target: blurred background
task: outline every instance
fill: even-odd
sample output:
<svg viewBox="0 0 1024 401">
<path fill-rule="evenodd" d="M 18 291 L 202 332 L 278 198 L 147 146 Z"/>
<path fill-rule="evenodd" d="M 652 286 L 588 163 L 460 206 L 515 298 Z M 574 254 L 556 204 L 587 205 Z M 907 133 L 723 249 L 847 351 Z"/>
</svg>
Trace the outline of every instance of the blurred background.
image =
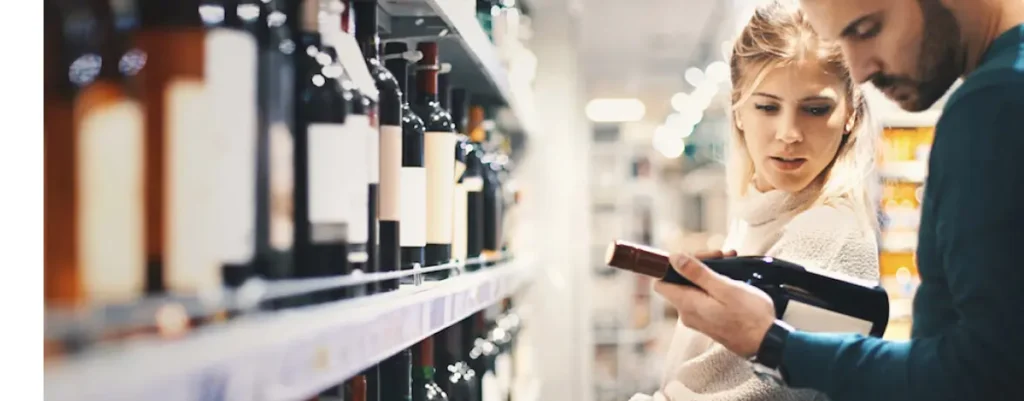
<svg viewBox="0 0 1024 401">
<path fill-rule="evenodd" d="M 676 320 L 675 311 L 651 291 L 652 279 L 604 266 L 604 252 L 611 240 L 624 239 L 672 251 L 696 252 L 721 247 L 730 215 L 726 200 L 723 164 L 729 127 L 729 50 L 757 0 L 608 0 L 224 0 L 199 2 L 206 12 L 181 11 L 168 0 L 149 0 L 152 11 L 129 0 L 47 1 L 46 41 L 61 39 L 47 55 L 47 92 L 47 108 L 78 111 L 46 116 L 48 205 L 64 205 L 65 215 L 47 208 L 47 232 L 70 232 L 80 220 L 81 183 L 114 182 L 78 177 L 79 185 L 60 180 L 81 172 L 116 174 L 99 168 L 87 170 L 80 163 L 119 153 L 117 146 L 141 148 L 136 142 L 101 142 L 86 150 L 71 151 L 91 103 L 82 100 L 93 91 L 137 85 L 147 90 L 137 98 L 146 122 L 160 114 L 165 121 L 194 122 L 199 114 L 161 112 L 154 88 L 204 68 L 211 83 L 214 71 L 251 71 L 251 92 L 228 92 L 226 104 L 259 103 L 249 121 L 288 120 L 299 149 L 298 125 L 331 122 L 332 110 L 301 92 L 319 93 L 301 77 L 286 105 L 265 100 L 265 88 L 302 74 L 304 41 L 298 31 L 320 33 L 323 43 L 309 58 L 323 60 L 320 80 L 336 79 L 340 95 L 352 116 L 365 106 L 369 130 L 388 125 L 386 86 L 367 59 L 378 57 L 399 81 L 408 78 L 408 102 L 418 106 L 423 93 L 440 92 L 441 107 L 455 125 L 431 126 L 435 114 L 417 112 L 431 130 L 446 129 L 464 136 L 495 176 L 481 173 L 499 216 L 486 229 L 497 237 L 480 252 L 458 256 L 442 281 L 420 280 L 420 270 L 380 265 L 375 271 L 254 274 L 239 279 L 195 279 L 201 268 L 176 273 L 176 280 L 154 288 L 145 268 L 56 261 L 65 251 L 47 242 L 47 399 L 234 399 L 360 399 L 351 392 L 352 377 L 370 377 L 386 388 L 392 379 L 384 370 L 368 373 L 397 351 L 408 350 L 461 326 L 461 346 L 435 346 L 437 358 L 466 359 L 479 373 L 499 370 L 502 395 L 477 395 L 470 400 L 627 400 L 633 393 L 657 390 L 661 363 Z M 886 129 L 880 141 L 877 170 L 882 278 L 893 304 L 889 338 L 908 338 L 910 305 L 918 279 L 913 254 L 928 151 L 942 101 L 923 113 L 904 113 L 869 88 L 869 104 Z M 224 29 L 240 34 L 220 50 L 249 44 L 255 51 L 248 59 L 206 55 L 207 65 L 185 66 L 187 49 L 166 44 L 188 42 L 161 26 L 201 35 Z M 382 286 L 331 297 L 265 305 L 258 296 L 285 298 L 342 286 L 352 288 L 395 278 L 387 272 L 406 271 L 414 279 L 389 292 Z M 219 172 L 227 162 L 217 152 L 182 154 L 180 149 L 154 152 L 201 164 Z M 233 125 L 238 111 L 210 100 L 218 113 L 190 127 Z M 421 52 L 409 58 L 408 76 L 390 67 L 406 53 L 387 50 L 395 42 Z M 205 230 L 202 219 L 188 231 L 216 243 L 229 229 Z M 254 173 L 248 163 L 241 173 L 256 183 L 237 191 L 258 190 L 273 174 Z M 355 180 L 361 164 L 332 170 L 340 181 Z M 185 132 L 145 125 L 146 138 Z M 420 82 L 425 70 L 443 76 L 441 88 Z M 253 125 L 252 138 L 272 137 L 269 122 Z M 474 365 L 491 346 L 502 356 Z M 276 51 L 291 71 L 267 61 Z M 274 146 L 270 140 L 252 142 L 253 151 Z M 209 195 L 237 199 L 239 192 L 228 190 Z M 306 24 L 309 4 L 320 26 Z M 278 117 L 264 117 L 275 107 L 290 111 Z M 305 353 L 310 361 L 295 362 L 287 356 Z M 262 287 L 239 284 L 260 276 Z M 428 363 L 414 350 L 411 364 Z M 126 131 L 124 119 L 105 122 Z M 381 168 L 380 187 L 392 178 Z M 106 225 L 95 230 L 75 235 L 101 235 Z M 335 345 L 309 345 L 333 337 Z M 140 161 L 123 168 L 144 170 Z"/>
</svg>

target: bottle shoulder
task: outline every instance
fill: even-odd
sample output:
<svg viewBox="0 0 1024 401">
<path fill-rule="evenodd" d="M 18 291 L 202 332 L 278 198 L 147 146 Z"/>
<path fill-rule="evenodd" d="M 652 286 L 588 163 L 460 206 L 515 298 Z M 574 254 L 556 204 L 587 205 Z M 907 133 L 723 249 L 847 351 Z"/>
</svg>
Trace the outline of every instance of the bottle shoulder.
<svg viewBox="0 0 1024 401">
<path fill-rule="evenodd" d="M 426 131 L 431 132 L 456 132 L 456 128 L 453 120 L 448 112 L 443 109 L 434 101 L 425 105 L 421 104 L 415 104 L 411 105 L 414 111 L 423 121 Z"/>
<path fill-rule="evenodd" d="M 422 135 L 425 131 L 425 127 L 422 119 L 410 108 L 408 103 L 403 103 L 402 108 L 402 124 L 404 132 L 413 132 Z"/>
<path fill-rule="evenodd" d="M 376 59 L 367 59 L 367 65 L 371 75 L 375 81 L 377 89 L 383 95 L 391 95 L 397 97 L 401 97 L 401 90 L 397 78 Z"/>
</svg>

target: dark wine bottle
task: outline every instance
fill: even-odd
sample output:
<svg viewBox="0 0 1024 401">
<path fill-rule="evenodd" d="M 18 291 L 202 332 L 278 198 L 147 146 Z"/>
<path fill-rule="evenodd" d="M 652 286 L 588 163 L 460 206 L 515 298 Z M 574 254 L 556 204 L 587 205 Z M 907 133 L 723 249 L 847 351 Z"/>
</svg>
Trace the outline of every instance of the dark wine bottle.
<svg viewBox="0 0 1024 401">
<path fill-rule="evenodd" d="M 298 24 L 296 59 L 296 100 L 294 104 L 295 128 L 295 166 L 294 171 L 295 193 L 295 237 L 296 253 L 295 274 L 299 277 L 320 277 L 340 274 L 348 272 L 350 256 L 365 251 L 365 241 L 360 249 L 352 244 L 365 235 L 365 230 L 352 229 L 355 218 L 365 220 L 366 215 L 357 212 L 365 209 L 365 203 L 352 201 L 351 193 L 365 194 L 365 179 L 341 179 L 339 174 L 349 172 L 347 166 L 360 165 L 346 159 L 344 153 L 355 142 L 361 151 L 364 136 L 346 128 L 347 111 L 351 107 L 334 78 L 329 77 L 333 60 L 322 44 L 318 26 L 319 0 L 303 0 L 294 2 L 288 21 Z"/>
<path fill-rule="evenodd" d="M 378 132 L 380 181 L 379 186 L 379 208 L 376 213 L 379 217 L 380 231 L 379 263 L 381 271 L 394 271 L 399 269 L 401 264 L 401 242 L 400 238 L 401 200 L 404 195 L 401 191 L 402 149 L 402 93 L 397 79 L 384 65 L 380 58 L 380 41 L 377 23 L 378 5 L 376 0 L 358 0 L 351 4 L 356 18 L 355 28 L 356 32 L 355 36 L 360 46 L 368 68 L 375 81 L 379 94 L 378 106 L 380 127 Z M 389 291 L 399 288 L 397 279 L 381 283 L 384 291 Z"/>
<path fill-rule="evenodd" d="M 482 149 L 471 141 L 469 134 L 469 94 L 465 89 L 457 88 L 451 91 L 451 111 L 457 127 L 460 127 L 456 148 L 456 162 L 457 180 L 456 203 L 460 204 L 456 211 L 456 240 L 462 241 L 463 247 L 461 257 L 464 261 L 476 261 L 466 265 L 467 270 L 472 271 L 479 269 L 482 265 L 479 259 L 483 250 L 484 217 L 483 178 L 482 173 L 483 165 L 481 161 Z"/>
<path fill-rule="evenodd" d="M 478 390 L 479 380 L 476 373 L 469 364 L 463 351 L 462 330 L 458 325 L 453 325 L 436 334 L 435 347 L 435 354 L 438 358 L 439 369 L 436 375 L 437 381 L 452 401 L 471 401 L 476 400 L 475 395 Z"/>
<path fill-rule="evenodd" d="M 703 260 L 706 265 L 719 274 L 755 286 L 769 295 L 774 303 L 777 316 L 799 330 L 825 332 L 852 332 L 879 337 L 884 334 L 889 318 L 889 307 L 888 296 L 882 287 L 855 279 L 806 269 L 800 265 L 766 256 L 744 256 L 728 258 Z M 654 277 L 673 284 L 689 286 L 696 286 L 671 267 L 668 252 L 623 241 L 616 241 L 608 246 L 605 262 L 610 266 Z"/>
<path fill-rule="evenodd" d="M 255 222 L 259 218 L 256 207 L 257 193 L 257 81 L 258 51 L 256 39 L 246 28 L 239 14 L 239 0 L 204 0 L 199 12 L 208 29 L 204 56 L 207 94 L 210 100 L 211 112 L 217 117 L 212 120 L 212 136 L 210 140 L 214 147 L 216 168 L 208 173 L 215 177 L 214 204 L 216 220 L 210 228 L 216 231 L 214 247 L 222 265 L 222 273 L 228 285 L 236 286 L 254 274 L 256 262 Z"/>
<path fill-rule="evenodd" d="M 413 395 L 412 399 L 415 401 L 447 401 L 449 398 L 442 388 L 435 382 L 434 337 L 427 337 L 415 346 L 413 352 L 414 365 L 413 384 Z"/>
<path fill-rule="evenodd" d="M 456 140 L 454 124 L 449 113 L 441 107 L 438 97 L 437 76 L 440 68 L 437 43 L 433 42 L 420 42 L 416 48 L 423 54 L 417 65 L 417 100 L 413 106 L 414 111 L 425 121 L 425 162 L 426 174 L 427 234 L 425 251 L 426 265 L 431 266 L 447 263 L 451 260 L 453 214 L 455 159 L 454 153 Z M 448 276 L 448 270 L 427 274 L 430 279 L 442 279 Z"/>
<path fill-rule="evenodd" d="M 486 311 L 479 311 L 470 317 L 465 330 L 470 331 L 472 341 L 469 353 L 469 363 L 479 377 L 479 385 L 476 392 L 476 399 L 482 401 L 500 401 L 500 388 L 496 373 L 496 358 L 499 352 L 498 348 L 491 340 L 487 326 Z"/>
<path fill-rule="evenodd" d="M 138 74 L 145 114 L 145 160 L 147 271 L 147 289 L 152 292 L 194 293 L 218 289 L 222 286 L 222 259 L 217 245 L 222 239 L 216 227 L 217 195 L 218 145 L 210 139 L 220 135 L 212 130 L 216 123 L 207 83 L 207 46 L 211 45 L 200 14 L 200 2 L 196 0 L 154 0 L 138 2 L 141 29 L 135 36 L 137 48 L 146 55 L 146 65 Z"/>
<path fill-rule="evenodd" d="M 293 258 L 294 224 L 293 215 L 294 179 L 293 106 L 295 78 L 294 52 L 295 47 L 284 10 L 284 0 L 257 0 L 260 8 L 259 17 L 254 27 L 259 47 L 260 59 L 258 68 L 259 82 L 257 91 L 259 108 L 257 152 L 257 218 L 256 223 L 257 261 L 256 274 L 267 279 L 281 279 L 293 276 Z"/>
<path fill-rule="evenodd" d="M 400 207 L 401 223 L 399 236 L 401 245 L 401 269 L 411 269 L 414 264 L 424 265 L 425 261 L 424 248 L 426 244 L 427 222 L 426 199 L 427 195 L 424 150 L 424 124 L 422 119 L 413 112 L 408 103 L 408 80 L 410 63 L 415 61 L 419 54 L 415 51 L 410 51 L 405 43 L 393 42 L 385 44 L 385 65 L 396 78 L 402 95 L 402 139 L 401 196 Z M 402 282 L 409 283 L 413 282 L 411 277 Z"/>
</svg>

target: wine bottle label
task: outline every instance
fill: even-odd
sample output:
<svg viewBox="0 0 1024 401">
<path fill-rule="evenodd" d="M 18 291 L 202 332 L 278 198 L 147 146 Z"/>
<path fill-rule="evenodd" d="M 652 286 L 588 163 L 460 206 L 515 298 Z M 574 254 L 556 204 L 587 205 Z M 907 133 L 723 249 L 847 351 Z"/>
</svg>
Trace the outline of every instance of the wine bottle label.
<svg viewBox="0 0 1024 401">
<path fill-rule="evenodd" d="M 509 354 L 503 352 L 496 356 L 495 361 L 495 370 L 499 393 L 503 399 L 506 399 L 511 383 L 511 372 L 512 362 Z"/>
<path fill-rule="evenodd" d="M 204 83 L 199 80 L 182 79 L 170 82 L 165 93 L 165 124 L 166 141 L 165 145 L 167 178 L 166 205 L 167 238 L 164 277 L 167 288 L 172 291 L 192 293 L 221 288 L 222 277 L 217 250 L 219 233 L 214 227 L 216 219 L 216 176 L 210 173 L 217 167 L 216 161 L 219 156 L 219 150 L 210 139 L 214 136 L 212 111 Z"/>
<path fill-rule="evenodd" d="M 782 319 L 798 330 L 813 332 L 826 332 L 857 333 L 869 335 L 873 326 L 872 322 L 860 319 L 790 299 L 783 314 Z"/>
<path fill-rule="evenodd" d="M 380 160 L 379 219 L 385 221 L 399 221 L 401 217 L 401 198 L 403 194 L 401 190 L 402 182 L 402 130 L 400 126 L 382 125 L 380 129 Z"/>
<path fill-rule="evenodd" d="M 293 244 L 294 221 L 293 216 L 293 202 L 294 180 L 293 175 L 294 147 L 292 134 L 287 124 L 283 122 L 277 122 L 269 127 L 270 143 L 270 229 L 269 234 L 271 246 L 277 250 L 286 250 L 291 248 Z"/>
<path fill-rule="evenodd" d="M 374 129 L 368 116 L 364 115 L 349 114 L 345 120 L 346 130 L 352 134 L 361 135 L 363 141 L 360 148 L 346 149 L 346 153 L 355 153 L 358 149 L 362 154 L 360 159 L 366 162 L 358 171 L 362 172 L 362 176 L 363 184 L 379 182 L 379 155 L 379 133 Z M 353 175 L 352 177 L 359 181 L 360 176 Z M 350 174 L 355 174 L 357 170 L 352 170 Z M 349 143 L 355 145 L 354 141 Z"/>
<path fill-rule="evenodd" d="M 427 132 L 424 137 L 425 141 L 425 165 L 427 176 L 427 243 L 434 244 L 450 244 L 452 239 L 452 221 L 454 190 L 454 184 L 455 154 L 456 134 L 449 132 Z"/>
<path fill-rule="evenodd" d="M 500 401 L 502 400 L 499 389 L 497 380 L 493 372 L 487 371 L 481 379 L 481 390 L 483 401 Z"/>
<path fill-rule="evenodd" d="M 468 193 L 462 184 L 455 184 L 454 201 L 452 251 L 452 258 L 462 261 L 467 260 L 468 250 Z"/>
<path fill-rule="evenodd" d="M 87 299 L 98 301 L 131 301 L 141 294 L 145 282 L 144 269 L 145 263 L 143 190 L 143 148 L 144 114 L 139 104 L 132 101 L 121 101 L 100 106 L 83 116 L 80 127 L 77 154 L 79 163 L 75 170 L 78 197 L 76 214 L 78 218 L 76 237 L 81 260 L 82 288 Z"/>
<path fill-rule="evenodd" d="M 366 243 L 368 239 L 368 209 L 367 160 L 364 129 L 353 127 L 347 124 L 315 123 L 308 126 L 309 219 L 313 224 L 324 223 L 345 223 L 349 230 L 345 237 L 351 243 Z"/>
<path fill-rule="evenodd" d="M 402 167 L 401 172 L 401 197 L 400 201 L 401 211 L 401 222 L 399 227 L 400 235 L 400 243 L 402 247 L 425 247 L 427 224 L 426 213 L 427 209 L 425 201 L 427 190 L 425 167 Z"/>
<path fill-rule="evenodd" d="M 484 182 L 483 178 L 478 176 L 474 176 L 470 177 L 464 177 L 461 185 L 464 187 L 467 192 L 480 192 L 483 190 Z"/>
<path fill-rule="evenodd" d="M 247 33 L 230 29 L 215 29 L 206 34 L 205 53 L 205 70 L 206 86 L 214 118 L 211 122 L 214 134 L 210 141 L 217 149 L 217 165 L 215 170 L 208 172 L 217 178 L 216 211 L 217 250 L 221 255 L 221 262 L 243 264 L 251 261 L 254 255 L 256 174 L 254 168 L 256 160 L 257 100 L 256 96 L 257 70 L 257 48 L 255 39 Z"/>
</svg>

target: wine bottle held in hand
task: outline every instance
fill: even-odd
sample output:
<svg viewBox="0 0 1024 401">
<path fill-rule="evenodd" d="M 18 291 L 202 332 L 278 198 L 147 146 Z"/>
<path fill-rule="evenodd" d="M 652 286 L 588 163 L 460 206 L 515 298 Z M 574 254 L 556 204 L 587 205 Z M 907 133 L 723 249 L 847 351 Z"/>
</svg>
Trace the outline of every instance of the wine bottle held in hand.
<svg viewBox="0 0 1024 401">
<path fill-rule="evenodd" d="M 878 337 L 884 334 L 889 318 L 889 305 L 887 293 L 879 286 L 858 279 L 809 270 L 797 264 L 766 256 L 744 256 L 702 260 L 710 269 L 721 275 L 753 286 L 768 294 L 774 304 L 776 316 L 799 330 L 814 332 L 852 332 Z M 606 263 L 610 266 L 658 278 L 667 283 L 696 287 L 693 283 L 682 276 L 671 266 L 668 252 L 624 241 L 614 241 L 606 251 Z"/>
</svg>

